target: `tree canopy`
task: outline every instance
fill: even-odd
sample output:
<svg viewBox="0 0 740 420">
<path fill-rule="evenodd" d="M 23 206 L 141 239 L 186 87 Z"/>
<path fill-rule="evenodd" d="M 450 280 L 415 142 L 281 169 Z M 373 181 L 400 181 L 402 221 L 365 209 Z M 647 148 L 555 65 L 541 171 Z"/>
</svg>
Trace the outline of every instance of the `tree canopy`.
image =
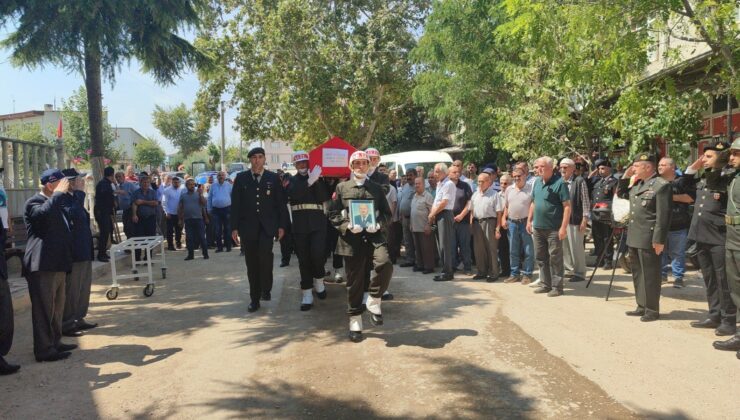
<svg viewBox="0 0 740 420">
<path fill-rule="evenodd" d="M 134 159 L 137 164 L 142 166 L 147 165 L 151 167 L 157 167 L 163 163 L 165 159 L 165 155 L 164 151 L 160 146 L 157 141 L 150 139 L 144 139 L 135 145 L 135 154 Z"/>
<path fill-rule="evenodd" d="M 62 104 L 61 108 L 64 131 L 64 146 L 66 154 L 73 159 L 89 159 L 92 152 L 91 147 L 91 138 L 88 113 L 88 99 L 85 87 L 81 86 L 68 98 L 62 100 Z M 116 162 L 119 153 L 111 147 L 115 134 L 113 129 L 104 118 L 103 127 L 103 132 L 104 156 Z"/>
<path fill-rule="evenodd" d="M 152 115 L 154 125 L 166 139 L 170 141 L 178 150 L 182 155 L 186 157 L 192 153 L 200 150 L 208 144 L 209 138 L 209 132 L 201 126 L 197 126 L 195 114 L 183 103 L 174 107 L 166 108 L 156 105 Z"/>
<path fill-rule="evenodd" d="M 420 28 L 430 0 L 361 0 L 346 2 L 319 0 L 236 0 L 222 3 L 221 8 L 208 23 L 197 45 L 216 57 L 216 65 L 200 73 L 202 85 L 196 105 L 199 111 L 216 120 L 221 99 L 228 96 L 230 105 L 238 108 L 237 126 L 246 139 L 278 138 L 294 142 L 299 147 L 309 148 L 335 134 L 356 145 L 363 148 L 392 126 L 400 124 L 403 108 L 409 105 L 408 94 L 411 87 L 411 66 L 407 55 L 415 45 L 414 29 Z"/>
</svg>

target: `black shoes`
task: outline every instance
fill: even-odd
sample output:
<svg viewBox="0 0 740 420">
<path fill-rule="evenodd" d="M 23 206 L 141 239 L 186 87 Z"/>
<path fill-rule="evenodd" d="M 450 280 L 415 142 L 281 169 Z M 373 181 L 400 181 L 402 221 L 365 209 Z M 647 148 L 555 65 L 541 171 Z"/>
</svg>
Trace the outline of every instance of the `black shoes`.
<svg viewBox="0 0 740 420">
<path fill-rule="evenodd" d="M 176 248 L 173 246 L 168 246 L 167 249 L 169 251 L 176 251 Z"/>
<path fill-rule="evenodd" d="M 281 267 L 285 267 L 289 266 L 289 263 L 287 262 L 283 262 L 285 261 L 281 262 L 280 267 L 283 268 Z"/>
<path fill-rule="evenodd" d="M 394 295 L 390 293 L 384 293 L 381 298 L 381 301 L 389 301 L 394 299 Z"/>
<path fill-rule="evenodd" d="M 412 267 L 415 265 L 413 262 L 404 262 L 406 263 L 401 263 L 399 266 L 403 268 Z"/>
<path fill-rule="evenodd" d="M 614 266 L 611 260 L 607 260 L 609 261 L 604 262 L 602 267 L 603 267 L 604 270 L 613 270 L 614 268 Z"/>
<path fill-rule="evenodd" d="M 452 281 L 454 277 L 452 274 L 441 274 L 437 276 L 435 276 L 433 280 L 438 282 L 447 281 Z"/>
<path fill-rule="evenodd" d="M 477 274 L 473 277 L 473 280 L 481 280 L 486 279 L 487 275 Z"/>
<path fill-rule="evenodd" d="M 715 329 L 715 335 L 720 336 L 730 336 L 735 334 L 736 332 L 736 327 L 734 321 L 732 324 L 724 323 L 722 323 L 719 327 Z"/>
<path fill-rule="evenodd" d="M 209 255 L 208 254 L 204 254 L 203 257 L 204 260 L 208 260 L 209 259 Z"/>
<path fill-rule="evenodd" d="M 313 305 L 311 304 L 301 304 L 300 307 L 300 311 L 307 311 L 311 310 Z"/>
<path fill-rule="evenodd" d="M 358 331 L 349 331 L 349 335 L 348 336 L 351 342 L 358 343 L 363 340 L 362 332 Z"/>
<path fill-rule="evenodd" d="M 322 300 L 326 299 L 328 294 L 326 289 L 323 290 L 325 291 L 320 292 L 316 292 L 317 297 Z"/>
<path fill-rule="evenodd" d="M 259 302 L 251 302 L 248 306 L 248 312 L 251 313 L 257 311 L 260 307 L 260 306 Z"/>
<path fill-rule="evenodd" d="M 548 297 L 555 297 L 563 295 L 563 291 L 559 289 L 553 288 L 555 289 L 550 290 L 547 294 Z"/>
<path fill-rule="evenodd" d="M 534 291 L 534 293 L 539 294 L 549 293 L 552 289 L 548 287 L 544 286 L 541 286 Z"/>
<path fill-rule="evenodd" d="M 219 248 L 218 247 L 215 251 L 215 253 L 219 253 L 223 252 L 223 249 Z"/>
<path fill-rule="evenodd" d="M 708 318 L 702 321 L 694 321 L 690 323 L 690 326 L 694 328 L 708 328 L 706 329 L 713 328 L 711 329 L 716 328 L 720 326 L 720 322 L 712 319 Z"/>
<path fill-rule="evenodd" d="M 76 323 L 76 328 L 79 330 L 86 330 L 95 328 L 99 325 L 96 323 L 89 323 L 84 320 L 80 320 L 82 321 Z"/>
<path fill-rule="evenodd" d="M 377 315 L 371 312 L 371 323 L 375 326 L 382 326 L 383 324 L 383 320 L 382 315 Z"/>
<path fill-rule="evenodd" d="M 727 351 L 740 351 L 740 337 L 734 336 L 728 340 L 720 341 L 714 341 L 713 346 L 715 349 Z"/>
<path fill-rule="evenodd" d="M 631 311 L 627 311 L 624 313 L 628 316 L 642 316 L 645 314 L 645 310 L 641 308 L 638 307 L 637 309 Z"/>
<path fill-rule="evenodd" d="M 68 337 L 79 337 L 83 336 L 83 333 L 80 331 L 76 329 L 71 329 L 73 330 L 63 331 L 62 334 L 63 336 Z"/>
<path fill-rule="evenodd" d="M 430 274 L 434 273 L 434 270 L 432 269 L 428 270 L 424 270 L 423 269 L 422 274 Z"/>
<path fill-rule="evenodd" d="M 683 288 L 684 286 L 684 284 L 683 279 L 677 278 L 673 280 L 675 281 L 674 282 L 673 287 L 679 289 Z"/>
<path fill-rule="evenodd" d="M 71 354 L 70 352 L 66 351 L 62 352 L 55 352 L 47 356 L 40 357 L 36 357 L 36 361 L 39 362 L 52 362 L 67 359 Z"/>
<path fill-rule="evenodd" d="M 412 271 L 415 272 L 421 272 L 425 270 L 421 267 L 417 267 L 415 266 Z"/>
<path fill-rule="evenodd" d="M 659 319 L 659 314 L 655 312 L 647 312 L 642 316 L 640 317 L 640 321 L 645 322 L 650 322 L 655 321 Z"/>
<path fill-rule="evenodd" d="M 188 255 L 184 260 L 186 261 L 193 260 L 194 258 L 194 256 L 192 255 Z"/>
<path fill-rule="evenodd" d="M 99 255 L 97 258 L 97 260 L 101 262 L 106 263 L 110 262 L 110 258 L 104 255 Z"/>
<path fill-rule="evenodd" d="M 79 347 L 75 344 L 66 344 L 60 343 L 60 345 L 55 349 L 59 352 L 68 352 L 77 348 Z"/>
<path fill-rule="evenodd" d="M 261 300 L 264 301 L 271 301 L 271 293 L 269 292 L 263 292 L 261 296 Z"/>
<path fill-rule="evenodd" d="M 500 279 L 496 276 L 487 276 L 486 278 L 486 282 L 491 283 L 498 281 Z"/>
<path fill-rule="evenodd" d="M 4 359 L 3 357 L 0 357 L 0 376 L 10 375 L 15 373 L 19 371 L 21 366 L 8 363 Z"/>
<path fill-rule="evenodd" d="M 585 278 L 575 275 L 577 276 L 573 276 L 569 281 L 570 282 L 580 282 L 585 281 Z"/>
</svg>

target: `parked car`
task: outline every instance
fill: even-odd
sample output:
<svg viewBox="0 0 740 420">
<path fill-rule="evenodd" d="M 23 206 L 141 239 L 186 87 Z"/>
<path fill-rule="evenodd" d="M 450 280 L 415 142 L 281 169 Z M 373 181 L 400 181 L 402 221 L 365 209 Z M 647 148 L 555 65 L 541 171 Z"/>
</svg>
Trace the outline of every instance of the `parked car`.
<svg viewBox="0 0 740 420">
<path fill-rule="evenodd" d="M 389 171 L 395 169 L 399 177 L 404 176 L 407 170 L 421 165 L 424 169 L 427 175 L 433 168 L 436 163 L 444 163 L 448 166 L 452 165 L 453 160 L 449 154 L 445 152 L 431 151 L 410 151 L 400 153 L 390 154 L 382 156 L 381 160 L 387 167 Z"/>
<path fill-rule="evenodd" d="M 195 176 L 195 180 L 196 184 L 206 184 L 209 177 L 213 177 L 213 181 L 215 181 L 218 171 L 205 171 Z"/>
</svg>

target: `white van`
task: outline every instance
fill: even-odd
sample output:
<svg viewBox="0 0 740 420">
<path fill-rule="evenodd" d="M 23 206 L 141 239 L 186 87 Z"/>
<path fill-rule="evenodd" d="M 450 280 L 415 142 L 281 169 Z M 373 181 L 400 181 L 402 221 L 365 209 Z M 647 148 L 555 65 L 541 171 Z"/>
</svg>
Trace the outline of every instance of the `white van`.
<svg viewBox="0 0 740 420">
<path fill-rule="evenodd" d="M 433 169 L 435 164 L 440 163 L 445 163 L 448 167 L 452 164 L 453 160 L 449 154 L 445 152 L 431 151 L 410 151 L 406 152 L 384 155 L 381 158 L 381 163 L 385 164 L 389 171 L 395 169 L 399 178 L 404 175 L 408 169 L 414 169 L 418 166 L 423 166 L 425 173 L 425 177 Z"/>
</svg>

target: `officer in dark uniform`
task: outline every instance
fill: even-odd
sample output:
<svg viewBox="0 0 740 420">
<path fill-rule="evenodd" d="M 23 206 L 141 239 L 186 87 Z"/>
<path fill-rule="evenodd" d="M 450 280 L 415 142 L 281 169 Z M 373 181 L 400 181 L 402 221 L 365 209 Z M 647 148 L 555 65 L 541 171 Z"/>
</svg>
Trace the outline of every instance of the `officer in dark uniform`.
<svg viewBox="0 0 740 420">
<path fill-rule="evenodd" d="M 288 221 L 290 222 L 287 226 L 284 236 L 280 241 L 281 259 L 280 268 L 289 266 L 291 257 L 295 250 L 294 240 L 292 232 L 292 221 Z M 290 173 L 279 171 L 278 176 L 281 182 L 287 197 L 287 188 L 292 177 Z"/>
<path fill-rule="evenodd" d="M 74 244 L 72 248 L 72 270 L 66 275 L 65 292 L 66 297 L 62 329 L 63 335 L 75 337 L 81 335 L 80 331 L 96 327 L 97 324 L 87 323 L 84 318 L 87 314 L 89 306 L 92 277 L 93 243 L 90 225 L 90 216 L 84 205 L 85 201 L 84 182 L 84 174 L 80 174 L 76 169 L 70 168 L 62 171 L 72 185 L 72 197 L 64 207 L 68 218 L 71 222 L 72 233 Z"/>
<path fill-rule="evenodd" d="M 111 238 L 113 227 L 111 216 L 114 214 L 115 201 L 114 186 L 115 179 L 114 174 L 114 168 L 110 167 L 106 167 L 103 174 L 104 178 L 100 180 L 96 186 L 94 213 L 99 232 L 98 243 L 98 251 L 97 260 L 103 262 L 108 262 L 109 258 L 106 253 L 107 252 L 108 242 Z"/>
<path fill-rule="evenodd" d="M 12 297 L 8 282 L 8 276 L 7 263 L 4 257 L 0 257 L 0 375 L 9 375 L 15 373 L 20 369 L 20 365 L 10 364 L 4 358 L 8 353 L 12 345 L 14 330 L 14 313 L 12 303 Z M 0 221 L 0 243 L 5 244 L 7 237 L 6 227 L 2 225 L 2 221 Z"/>
<path fill-rule="evenodd" d="M 730 150 L 730 164 L 736 170 L 728 188 L 727 208 L 726 210 L 725 221 L 727 229 L 726 236 L 726 274 L 731 294 L 731 299 L 736 307 L 740 307 L 740 138 L 733 141 Z M 716 349 L 728 351 L 736 351 L 737 358 L 740 359 L 740 331 L 737 331 L 730 339 L 723 341 L 716 341 L 712 344 Z"/>
<path fill-rule="evenodd" d="M 66 273 L 71 271 L 73 242 L 71 224 L 63 208 L 71 198 L 70 183 L 58 169 L 48 169 L 41 176 L 42 191 L 27 200 L 25 205 L 24 220 L 28 233 L 28 239 L 23 259 L 24 271 L 28 286 L 32 309 L 32 317 L 35 357 L 38 362 L 64 360 L 70 355 L 69 350 L 76 349 L 76 345 L 61 343 L 63 317 L 65 301 L 65 283 Z"/>
<path fill-rule="evenodd" d="M 729 144 L 718 142 L 706 147 L 703 155 L 687 169 L 684 178 L 696 186 L 696 199 L 688 237 L 696 243 L 697 257 L 705 284 L 709 311 L 708 316 L 705 320 L 692 322 L 691 326 L 697 328 L 715 328 L 715 334 L 719 336 L 735 335 L 736 329 L 736 307 L 732 301 L 725 271 L 725 255 L 726 233 L 725 217 L 727 206 L 727 189 L 734 175 L 734 169 L 729 173 L 723 170 L 729 159 Z M 700 182 L 696 174 L 702 167 L 706 170 Z"/>
<path fill-rule="evenodd" d="M 612 233 L 611 220 L 611 203 L 618 183 L 618 179 L 612 175 L 612 170 L 611 165 L 608 160 L 598 159 L 595 163 L 596 168 L 588 179 L 588 183 L 591 194 L 591 200 L 592 210 L 591 214 L 592 228 L 592 233 L 594 244 L 594 252 L 597 258 L 605 251 L 604 257 L 602 261 L 604 269 L 611 269 L 614 250 L 613 243 L 609 239 Z"/>
<path fill-rule="evenodd" d="M 247 269 L 247 274 L 250 286 L 250 295 L 251 301 L 248 307 L 249 312 L 257 311 L 260 307 L 260 300 L 270 301 L 273 282 L 273 242 L 277 236 L 278 242 L 284 235 L 289 221 L 283 187 L 279 178 L 275 173 L 264 169 L 265 161 L 265 152 L 263 148 L 255 147 L 247 154 L 251 164 L 250 170 L 239 173 L 235 179 L 232 191 L 232 209 L 231 214 L 232 238 L 236 244 L 241 237 Z"/>
<path fill-rule="evenodd" d="M 327 239 L 327 226 L 323 203 L 329 199 L 326 186 L 320 178 L 321 167 L 317 165 L 309 172 L 309 155 L 304 151 L 294 152 L 293 162 L 298 173 L 291 178 L 287 188 L 287 192 L 292 218 L 292 229 L 294 245 L 298 259 L 301 278 L 302 299 L 300 309 L 304 311 L 311 310 L 313 303 L 313 289 L 320 299 L 325 299 L 327 295 L 324 283 L 325 272 L 324 265 L 326 258 L 324 247 Z"/>
<path fill-rule="evenodd" d="M 364 282 L 368 272 L 368 264 L 372 264 L 373 274 L 370 280 L 369 295 L 366 304 L 367 310 L 371 312 L 371 322 L 375 325 L 382 325 L 381 300 L 383 293 L 387 290 L 393 270 L 389 257 L 386 238 L 380 225 L 389 222 L 392 214 L 385 195 L 381 186 L 367 179 L 369 161 L 366 152 L 356 151 L 350 156 L 350 166 L 352 173 L 350 180 L 338 184 L 330 209 L 329 217 L 334 227 L 341 233 L 337 245 L 337 253 L 345 257 L 345 269 L 348 293 L 348 313 L 350 317 L 350 326 L 349 337 L 352 342 L 362 341 L 362 323 Z M 364 227 L 353 225 L 350 216 L 350 201 L 357 200 L 372 200 L 377 224 Z"/>
<path fill-rule="evenodd" d="M 637 304 L 636 310 L 626 312 L 630 316 L 640 316 L 643 322 L 656 321 L 659 317 L 659 304 L 661 284 L 661 254 L 666 243 L 669 230 L 672 204 L 672 191 L 669 183 L 657 175 L 655 158 L 648 154 L 640 154 L 618 182 L 618 197 L 630 199 L 630 212 L 629 233 L 627 241 Z M 635 175 L 634 185 L 630 185 L 632 175 Z"/>
</svg>

